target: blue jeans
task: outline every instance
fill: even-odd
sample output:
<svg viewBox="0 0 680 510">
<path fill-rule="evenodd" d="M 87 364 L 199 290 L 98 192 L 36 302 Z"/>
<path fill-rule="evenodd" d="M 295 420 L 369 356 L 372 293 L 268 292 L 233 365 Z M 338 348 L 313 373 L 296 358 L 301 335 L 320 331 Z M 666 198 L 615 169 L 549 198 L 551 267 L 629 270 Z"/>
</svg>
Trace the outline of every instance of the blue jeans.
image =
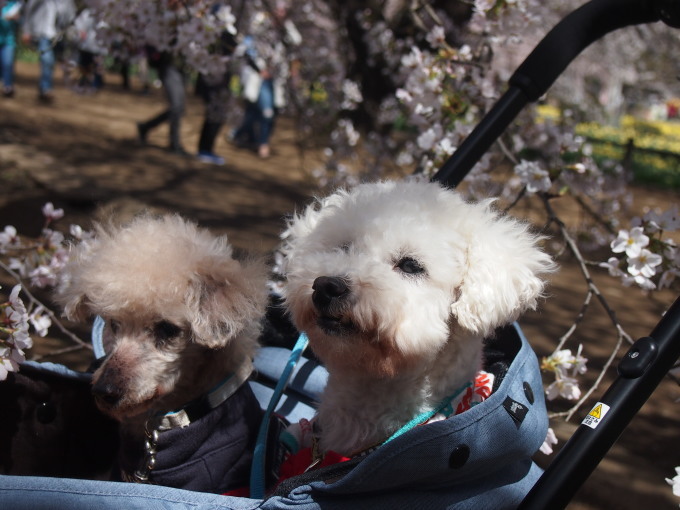
<svg viewBox="0 0 680 510">
<path fill-rule="evenodd" d="M 151 130 L 165 122 L 169 122 L 169 136 L 170 148 L 174 150 L 182 149 L 181 136 L 181 122 L 185 107 L 185 87 L 184 76 L 181 70 L 173 65 L 169 64 L 164 66 L 158 71 L 161 80 L 168 104 L 167 109 L 149 120 L 139 125 L 146 131 Z"/>
<path fill-rule="evenodd" d="M 53 74 L 55 62 L 52 40 L 45 37 L 38 38 L 38 46 L 40 69 L 39 90 L 42 95 L 53 90 Z"/>
<path fill-rule="evenodd" d="M 258 105 L 260 117 L 260 129 L 258 143 L 260 145 L 264 145 L 268 144 L 273 128 L 275 113 L 274 99 L 273 84 L 273 80 L 264 80 L 261 86 L 258 101 Z"/>
<path fill-rule="evenodd" d="M 14 83 L 14 67 L 16 47 L 14 44 L 6 44 L 0 47 L 0 64 L 1 76 L 3 84 L 6 89 L 12 88 Z"/>
<path fill-rule="evenodd" d="M 259 146 L 268 144 L 273 130 L 276 111 L 274 104 L 273 80 L 264 80 L 261 85 L 258 98 L 256 103 L 247 103 L 242 124 L 234 134 L 234 139 L 243 140 L 248 143 L 255 143 Z"/>
</svg>

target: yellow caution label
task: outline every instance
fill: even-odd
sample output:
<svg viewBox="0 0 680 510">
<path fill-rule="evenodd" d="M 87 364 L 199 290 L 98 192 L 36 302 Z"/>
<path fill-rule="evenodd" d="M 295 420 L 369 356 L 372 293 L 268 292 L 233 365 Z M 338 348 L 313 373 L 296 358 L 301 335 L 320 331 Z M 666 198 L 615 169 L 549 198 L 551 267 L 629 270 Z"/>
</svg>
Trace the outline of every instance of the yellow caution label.
<svg viewBox="0 0 680 510">
<path fill-rule="evenodd" d="M 598 419 L 601 419 L 602 405 L 603 404 L 600 404 L 593 408 L 589 414 L 589 416 L 591 416 Z"/>
<path fill-rule="evenodd" d="M 582 424 L 594 429 L 595 429 L 604 418 L 611 407 L 598 401 L 582 422 Z"/>
</svg>

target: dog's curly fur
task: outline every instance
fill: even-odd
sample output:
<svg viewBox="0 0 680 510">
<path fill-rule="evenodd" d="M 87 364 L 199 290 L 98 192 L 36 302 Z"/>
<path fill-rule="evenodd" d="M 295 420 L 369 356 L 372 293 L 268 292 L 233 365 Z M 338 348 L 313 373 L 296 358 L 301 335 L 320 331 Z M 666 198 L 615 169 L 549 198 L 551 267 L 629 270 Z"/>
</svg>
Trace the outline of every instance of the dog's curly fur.
<svg viewBox="0 0 680 510">
<path fill-rule="evenodd" d="M 250 364 L 258 346 L 258 338 L 267 300 L 266 267 L 261 260 L 236 261 L 226 237 L 217 237 L 176 215 L 154 216 L 143 213 L 122 226 L 112 222 L 97 225 L 94 239 L 83 242 L 72 249 L 56 299 L 69 319 L 82 321 L 95 314 L 105 318 L 104 340 L 108 356 L 93 375 L 93 391 L 100 409 L 120 421 L 128 433 L 143 435 L 145 420 L 153 414 L 175 410 L 208 391 L 244 363 Z"/>
<path fill-rule="evenodd" d="M 552 259 L 538 248 L 541 238 L 531 232 L 527 225 L 493 211 L 492 200 L 467 204 L 457 193 L 432 182 L 410 181 L 363 184 L 350 191 L 339 191 L 309 207 L 290 221 L 281 247 L 286 259 L 285 303 L 296 326 L 307 333 L 312 349 L 328 368 L 329 379 L 318 410 L 321 449 L 349 455 L 383 441 L 418 414 L 431 409 L 463 384 L 471 380 L 482 365 L 483 339 L 536 304 L 544 289 L 544 275 L 554 270 Z"/>
</svg>

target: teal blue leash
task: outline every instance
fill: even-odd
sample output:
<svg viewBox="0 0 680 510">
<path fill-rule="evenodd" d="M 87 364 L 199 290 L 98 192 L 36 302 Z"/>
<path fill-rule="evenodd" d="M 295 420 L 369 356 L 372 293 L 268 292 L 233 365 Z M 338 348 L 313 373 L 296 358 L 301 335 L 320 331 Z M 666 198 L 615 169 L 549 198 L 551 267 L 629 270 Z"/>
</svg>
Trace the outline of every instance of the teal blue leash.
<svg viewBox="0 0 680 510">
<path fill-rule="evenodd" d="M 267 432 L 270 418 L 274 411 L 284 391 L 292 372 L 308 343 L 307 336 L 303 332 L 298 339 L 289 357 L 287 364 L 282 373 L 266 410 L 258 432 L 251 471 L 250 484 L 250 498 L 259 499 L 265 498 L 265 455 Z M 384 445 L 408 431 L 427 421 L 450 405 L 452 400 L 459 396 L 464 391 L 473 385 L 470 381 L 455 391 L 452 395 L 445 398 L 433 409 L 419 414 L 403 426 L 382 443 Z"/>
<path fill-rule="evenodd" d="M 92 328 L 91 336 L 91 340 L 93 347 L 94 354 L 96 359 L 104 358 L 106 355 L 103 344 L 103 332 L 105 325 L 105 320 L 101 316 L 97 315 L 94 320 Z"/>
<path fill-rule="evenodd" d="M 383 445 L 389 442 L 419 425 L 426 422 L 438 413 L 450 405 L 450 402 L 473 384 L 469 382 L 462 386 L 450 396 L 441 401 L 439 405 L 435 408 L 421 413 L 404 425 L 393 434 L 386 441 L 382 443 Z"/>
<path fill-rule="evenodd" d="M 293 370 L 298 362 L 309 341 L 305 333 L 301 333 L 292 351 L 276 386 L 262 420 L 259 430 L 254 451 L 250 480 L 250 498 L 263 499 L 265 495 L 265 455 L 268 426 L 271 416 L 276 408 L 287 385 Z"/>
</svg>

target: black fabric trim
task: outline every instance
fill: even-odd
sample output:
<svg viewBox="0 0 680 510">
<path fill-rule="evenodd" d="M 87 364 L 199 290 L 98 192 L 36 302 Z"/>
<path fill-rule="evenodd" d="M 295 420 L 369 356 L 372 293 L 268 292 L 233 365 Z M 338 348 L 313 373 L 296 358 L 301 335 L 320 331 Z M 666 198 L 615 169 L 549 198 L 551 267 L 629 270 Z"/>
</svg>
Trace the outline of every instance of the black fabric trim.
<svg viewBox="0 0 680 510">
<path fill-rule="evenodd" d="M 278 496 L 285 497 L 293 490 L 298 487 L 319 481 L 333 482 L 345 476 L 357 466 L 365 457 L 356 457 L 347 461 L 316 469 L 313 469 L 305 473 L 287 479 L 280 483 L 279 485 L 271 496 Z"/>
<path fill-rule="evenodd" d="M 521 339 L 512 324 L 504 327 L 497 329 L 492 337 L 486 339 L 484 343 L 484 370 L 495 375 L 492 392 L 496 392 L 502 382 L 506 376 L 512 362 L 515 358 L 521 348 Z"/>
</svg>

